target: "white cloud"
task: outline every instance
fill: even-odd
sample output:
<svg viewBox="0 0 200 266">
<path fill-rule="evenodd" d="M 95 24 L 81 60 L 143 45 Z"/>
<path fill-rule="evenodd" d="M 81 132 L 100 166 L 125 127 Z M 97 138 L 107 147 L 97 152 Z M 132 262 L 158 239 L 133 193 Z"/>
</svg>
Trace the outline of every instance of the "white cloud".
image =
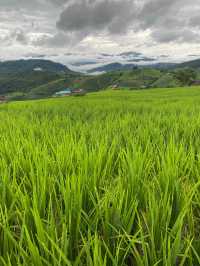
<svg viewBox="0 0 200 266">
<path fill-rule="evenodd" d="M 142 52 L 150 56 L 159 54 L 174 54 L 174 50 L 176 55 L 173 55 L 174 60 L 179 60 L 189 54 L 198 54 L 200 35 L 200 2 L 194 2 L 186 0 L 34 0 L 30 1 L 26 0 L 0 0 L 0 58 L 19 57 L 29 53 L 44 54 L 63 54 L 67 52 L 81 52 L 86 54 L 103 53 L 109 52 L 116 53 L 130 50 Z M 61 56 L 57 59 L 61 60 Z"/>
</svg>

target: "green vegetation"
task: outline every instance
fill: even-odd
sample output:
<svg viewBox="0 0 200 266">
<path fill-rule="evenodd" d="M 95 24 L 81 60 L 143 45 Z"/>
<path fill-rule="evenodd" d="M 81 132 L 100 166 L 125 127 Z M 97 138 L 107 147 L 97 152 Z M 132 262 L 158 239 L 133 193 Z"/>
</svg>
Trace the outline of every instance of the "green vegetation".
<svg viewBox="0 0 200 266">
<path fill-rule="evenodd" d="M 156 87 L 159 88 L 171 87 L 172 88 L 176 87 L 181 86 L 181 81 L 182 77 L 181 75 L 179 80 L 178 77 L 177 77 L 172 73 L 167 73 L 165 74 L 160 77 L 153 83 L 153 87 L 156 88 Z M 189 82 L 188 83 L 188 78 L 187 81 L 187 86 Z"/>
<path fill-rule="evenodd" d="M 32 71 L 30 72 L 21 73 L 9 74 L 0 74 L 0 94 L 6 94 L 16 92 L 24 92 L 25 94 L 29 93 L 32 89 L 38 86 L 48 83 L 52 81 L 60 79 L 60 75 L 56 73 L 44 72 L 38 72 Z"/>
<path fill-rule="evenodd" d="M 199 235 L 200 207 L 200 181 L 199 177 L 200 167 L 200 88 L 177 89 L 127 91 L 109 91 L 90 94 L 83 98 L 67 98 L 22 102 L 16 102 L 0 105 L 1 124 L 0 129 L 1 142 L 0 157 L 0 265 L 10 266 L 21 265 L 47 266 L 51 265 L 70 266 L 75 265 L 100 266 L 159 265 L 163 266 L 180 265 L 200 265 L 200 239 Z"/>
<path fill-rule="evenodd" d="M 181 69 L 176 69 L 174 72 L 174 77 L 178 80 L 179 80 L 182 85 L 190 85 L 192 80 L 195 80 L 196 79 L 198 74 L 196 73 L 198 72 L 190 68 L 183 68 Z"/>
<path fill-rule="evenodd" d="M 118 71 L 110 72 L 95 76 L 89 76 L 78 73 L 64 73 L 40 72 L 27 72 L 22 74 L 16 73 L 18 74 L 6 75 L 0 76 L 0 91 L 9 95 L 23 93 L 22 96 L 14 96 L 11 98 L 15 100 L 19 99 L 38 98 L 43 98 L 51 96 L 58 91 L 68 87 L 73 88 L 79 88 L 87 90 L 89 92 L 104 90 L 111 86 L 116 85 L 120 88 L 132 89 L 157 88 L 177 87 L 181 86 L 190 85 L 192 80 L 194 80 L 199 74 L 198 72 L 187 68 L 171 70 L 162 70 L 150 68 L 144 68 L 140 69 L 135 69 L 123 71 Z"/>
<path fill-rule="evenodd" d="M 9 74 L 24 73 L 33 71 L 35 69 L 42 71 L 54 73 L 66 72 L 71 73 L 73 72 L 70 70 L 65 66 L 59 63 L 54 62 L 49 60 L 39 59 L 28 59 L 26 60 L 20 60 L 8 61 L 0 62 L 0 74 Z"/>
<path fill-rule="evenodd" d="M 35 59 L 33 60 L 22 60 L 12 61 L 0 62 L 0 94 L 12 96 L 13 99 L 30 98 L 35 97 L 37 98 L 51 95 L 52 85 L 57 81 L 58 86 L 60 80 L 64 80 L 65 82 L 64 86 L 75 80 L 81 74 L 70 71 L 66 66 L 61 64 L 46 60 L 41 60 Z M 40 87 L 45 90 L 43 91 L 40 90 Z"/>
</svg>

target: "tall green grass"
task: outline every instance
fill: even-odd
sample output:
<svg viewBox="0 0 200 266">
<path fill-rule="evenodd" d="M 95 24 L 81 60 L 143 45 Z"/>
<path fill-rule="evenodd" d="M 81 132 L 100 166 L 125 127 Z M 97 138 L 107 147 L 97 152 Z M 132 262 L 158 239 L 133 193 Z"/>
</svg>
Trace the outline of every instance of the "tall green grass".
<svg viewBox="0 0 200 266">
<path fill-rule="evenodd" d="M 200 265 L 200 259 L 200 89 L 176 89 L 127 92 L 108 92 L 92 94 L 80 99 L 72 98 L 12 103 L 0 106 L 0 260 L 0 265 L 12 266 L 17 265 L 62 265 L 70 266 L 74 265 L 103 266 L 112 265 L 116 266 L 143 265 Z"/>
</svg>

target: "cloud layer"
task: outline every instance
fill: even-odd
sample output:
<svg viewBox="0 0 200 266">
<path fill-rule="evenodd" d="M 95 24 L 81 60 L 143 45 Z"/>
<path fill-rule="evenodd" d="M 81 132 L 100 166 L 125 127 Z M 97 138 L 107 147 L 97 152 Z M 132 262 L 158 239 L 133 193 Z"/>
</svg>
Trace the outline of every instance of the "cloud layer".
<svg viewBox="0 0 200 266">
<path fill-rule="evenodd" d="M 200 18 L 199 14 L 200 8 L 200 3 L 195 4 L 186 0 L 140 0 L 140 2 L 135 0 L 76 0 L 72 1 L 69 1 L 62 11 L 57 22 L 57 28 L 67 33 L 76 33 L 81 32 L 86 35 L 97 34 L 102 31 L 111 35 L 114 34 L 124 34 L 131 30 L 137 32 L 139 31 L 150 30 L 150 36 L 157 42 L 170 42 L 174 41 L 191 42 L 199 40 L 200 36 L 198 30 L 200 26 Z"/>
<path fill-rule="evenodd" d="M 57 27 L 63 31 L 72 32 L 76 31 L 78 32 L 83 31 L 88 34 L 104 30 L 107 30 L 109 33 L 114 34 L 126 32 L 127 29 L 134 17 L 135 9 L 136 8 L 133 0 L 129 0 L 117 1 L 113 0 L 91 1 L 84 1 L 79 1 L 73 2 L 64 9 L 61 14 L 58 22 L 57 23 Z"/>
<path fill-rule="evenodd" d="M 153 47 L 169 50 L 169 45 L 175 49 L 178 47 L 191 47 L 192 53 L 197 51 L 199 48 L 198 44 L 200 39 L 200 2 L 196 1 L 194 2 L 186 0 L 34 0 L 30 1 L 24 0 L 0 0 L 0 46 L 2 50 L 9 45 L 13 52 L 21 49 L 32 50 L 44 53 L 54 49 L 65 51 L 76 48 L 82 51 L 86 50 L 97 51 L 99 50 L 104 51 L 115 49 L 127 50 L 139 48 L 143 49 L 147 48 L 153 52 Z"/>
</svg>

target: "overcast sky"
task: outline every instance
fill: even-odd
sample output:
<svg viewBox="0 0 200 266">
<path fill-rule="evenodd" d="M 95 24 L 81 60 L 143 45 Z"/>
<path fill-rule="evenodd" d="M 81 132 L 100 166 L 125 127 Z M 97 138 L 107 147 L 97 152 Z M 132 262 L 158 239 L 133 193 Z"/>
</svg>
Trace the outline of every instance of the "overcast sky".
<svg viewBox="0 0 200 266">
<path fill-rule="evenodd" d="M 200 0 L 91 0 L 0 0 L 0 59 L 2 60 L 14 58 L 45 55 L 57 58 L 62 61 L 62 56 L 71 53 L 79 53 L 88 56 L 99 53 L 110 53 L 114 54 L 129 51 L 139 52 L 143 53 L 147 56 L 155 56 L 160 55 L 164 57 L 168 55 L 175 60 L 183 59 L 189 56 L 200 57 Z"/>
</svg>

